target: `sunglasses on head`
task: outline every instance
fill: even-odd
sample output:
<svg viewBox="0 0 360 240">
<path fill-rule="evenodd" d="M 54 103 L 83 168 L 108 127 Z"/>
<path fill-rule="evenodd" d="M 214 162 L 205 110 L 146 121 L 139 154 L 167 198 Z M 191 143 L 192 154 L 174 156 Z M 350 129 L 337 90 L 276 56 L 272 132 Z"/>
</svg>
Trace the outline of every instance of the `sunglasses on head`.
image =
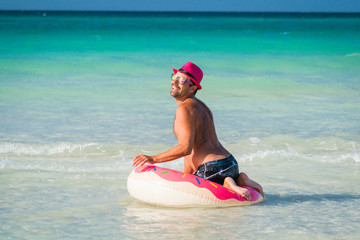
<svg viewBox="0 0 360 240">
<path fill-rule="evenodd" d="M 177 81 L 177 79 L 182 86 L 185 82 L 189 82 L 189 83 L 191 86 L 195 84 L 193 83 L 189 80 L 186 79 L 182 77 L 177 76 L 177 78 L 175 74 L 172 74 L 171 76 L 171 80 L 173 81 Z"/>
</svg>

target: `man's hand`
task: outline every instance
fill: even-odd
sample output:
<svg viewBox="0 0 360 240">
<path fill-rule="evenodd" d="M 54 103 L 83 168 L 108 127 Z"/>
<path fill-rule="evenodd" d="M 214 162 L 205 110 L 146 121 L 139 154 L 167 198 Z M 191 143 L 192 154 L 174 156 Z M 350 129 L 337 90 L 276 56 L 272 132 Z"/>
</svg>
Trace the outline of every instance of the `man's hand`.
<svg viewBox="0 0 360 240">
<path fill-rule="evenodd" d="M 141 154 L 143 155 L 139 155 L 135 157 L 133 161 L 133 165 L 132 165 L 133 167 L 142 166 L 146 163 L 153 164 L 155 163 L 155 159 L 154 161 L 153 157 L 145 155 Z"/>
</svg>

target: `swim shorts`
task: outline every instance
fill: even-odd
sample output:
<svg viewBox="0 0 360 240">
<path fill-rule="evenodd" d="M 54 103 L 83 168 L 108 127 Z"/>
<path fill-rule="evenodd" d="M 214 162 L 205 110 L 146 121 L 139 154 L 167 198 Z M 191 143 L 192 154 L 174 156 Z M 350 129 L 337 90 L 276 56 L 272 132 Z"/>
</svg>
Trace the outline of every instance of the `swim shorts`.
<svg viewBox="0 0 360 240">
<path fill-rule="evenodd" d="M 231 155 L 230 156 L 224 159 L 207 162 L 199 166 L 198 169 L 194 174 L 194 175 L 214 182 L 223 185 L 224 181 L 226 177 L 230 177 L 234 179 L 236 183 L 236 181 L 239 174 L 239 171 L 238 164 L 235 158 Z"/>
</svg>

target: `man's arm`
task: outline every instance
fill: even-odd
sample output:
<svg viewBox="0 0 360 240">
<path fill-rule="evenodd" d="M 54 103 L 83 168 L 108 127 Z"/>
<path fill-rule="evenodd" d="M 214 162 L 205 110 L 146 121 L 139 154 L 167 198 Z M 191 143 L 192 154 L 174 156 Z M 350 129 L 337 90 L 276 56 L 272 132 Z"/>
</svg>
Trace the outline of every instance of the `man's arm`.
<svg viewBox="0 0 360 240">
<path fill-rule="evenodd" d="M 195 120 L 193 112 L 191 106 L 192 105 L 188 103 L 184 103 L 178 107 L 176 114 L 175 122 L 174 127 L 175 125 L 175 131 L 179 142 L 180 143 L 168 151 L 159 154 L 154 156 L 140 155 L 136 156 L 133 161 L 133 166 L 141 166 L 146 163 L 150 163 L 150 164 L 166 162 L 180 158 L 190 154 L 192 150 L 195 134 Z"/>
</svg>

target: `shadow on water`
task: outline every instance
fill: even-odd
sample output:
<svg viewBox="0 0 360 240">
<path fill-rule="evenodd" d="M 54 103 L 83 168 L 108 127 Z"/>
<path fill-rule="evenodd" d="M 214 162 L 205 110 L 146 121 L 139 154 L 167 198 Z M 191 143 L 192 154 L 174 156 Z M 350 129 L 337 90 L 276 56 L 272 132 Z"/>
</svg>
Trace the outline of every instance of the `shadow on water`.
<svg viewBox="0 0 360 240">
<path fill-rule="evenodd" d="M 313 202 L 340 202 L 356 200 L 360 200 L 360 195 L 352 194 L 303 194 L 293 195 L 271 194 L 266 194 L 266 198 L 263 204 L 268 205 L 272 205 L 276 206 L 277 205 L 292 204 L 296 203 Z"/>
</svg>

